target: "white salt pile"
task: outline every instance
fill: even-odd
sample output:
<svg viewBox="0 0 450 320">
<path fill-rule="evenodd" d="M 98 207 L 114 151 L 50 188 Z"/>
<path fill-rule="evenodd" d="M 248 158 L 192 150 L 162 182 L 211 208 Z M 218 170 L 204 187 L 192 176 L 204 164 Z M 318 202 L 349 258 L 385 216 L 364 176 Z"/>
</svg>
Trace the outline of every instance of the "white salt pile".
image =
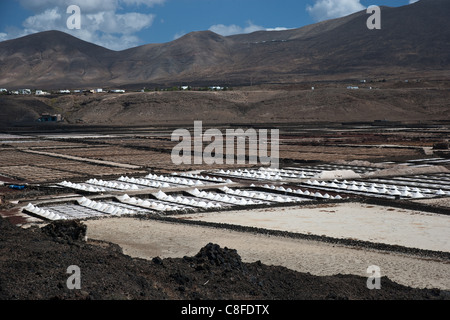
<svg viewBox="0 0 450 320">
<path fill-rule="evenodd" d="M 314 178 L 319 179 L 327 180 L 340 179 L 356 179 L 361 177 L 360 175 L 356 173 L 352 170 L 335 170 L 331 171 L 323 171 L 315 175 Z"/>
</svg>

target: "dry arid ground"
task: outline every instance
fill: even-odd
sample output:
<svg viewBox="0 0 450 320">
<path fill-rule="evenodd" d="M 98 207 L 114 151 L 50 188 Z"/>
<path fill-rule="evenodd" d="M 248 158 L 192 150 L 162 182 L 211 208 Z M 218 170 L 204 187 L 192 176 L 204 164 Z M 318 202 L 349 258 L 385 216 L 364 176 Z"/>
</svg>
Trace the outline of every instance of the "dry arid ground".
<svg viewBox="0 0 450 320">
<path fill-rule="evenodd" d="M 9 90 L 25 89 L 50 91 L 50 95 L 15 95 L 13 91 L 0 95 L 0 300 L 158 300 L 145 310 L 144 317 L 180 318 L 180 305 L 159 311 L 161 300 L 209 300 L 248 304 L 258 301 L 291 300 L 287 317 L 273 311 L 270 316 L 277 319 L 309 316 L 298 300 L 450 300 L 449 200 L 450 190 L 449 164 L 450 108 L 448 0 L 423 0 L 397 8 L 383 7 L 383 29 L 368 32 L 366 11 L 296 29 L 253 33 L 224 37 L 209 31 L 192 32 L 169 43 L 147 45 L 114 52 L 58 31 L 48 31 L 0 42 L 0 83 Z M 251 202 L 241 198 L 239 205 L 215 195 L 221 210 L 211 213 L 203 200 L 175 210 L 173 198 L 165 202 L 170 209 L 145 210 L 145 214 L 105 218 L 105 214 L 123 213 L 114 209 L 125 189 L 115 188 L 92 191 L 73 188 L 71 182 L 82 183 L 90 179 L 117 180 L 140 177 L 148 173 L 164 174 L 192 172 L 210 174 L 213 169 L 259 169 L 260 164 L 175 164 L 170 154 L 179 141 L 171 135 L 177 128 L 193 131 L 194 121 L 202 121 L 203 129 L 279 129 L 279 166 L 314 172 L 309 166 L 321 167 L 313 179 L 332 180 L 345 170 L 328 171 L 327 164 L 353 168 L 346 178 L 365 180 L 355 193 L 343 181 L 344 194 L 324 181 L 305 181 L 297 175 L 278 171 L 285 179 L 248 180 L 246 176 L 233 174 L 230 185 L 283 195 L 282 201 Z M 194 191 L 185 184 L 175 184 L 161 191 L 162 185 L 152 188 L 134 188 L 131 195 L 156 198 L 165 191 L 177 196 Z M 64 315 L 91 316 L 83 308 L 67 308 L 62 314 L 51 308 L 30 308 L 34 316 Z M 70 289 L 67 269 L 73 265 L 81 269 L 81 287 Z M 68 221 L 49 221 L 62 217 L 30 205 L 49 206 L 57 202 Z M 348 307 L 344 315 L 391 314 L 391 310 L 369 307 L 360 313 Z M 271 189 L 281 184 L 305 195 L 285 204 L 294 191 Z M 84 196 L 114 203 L 87 208 Z M 430 188 L 400 195 L 396 185 Z M 379 269 L 380 288 L 370 288 L 374 267 Z M 62 116 L 61 122 L 38 122 L 42 115 Z M 378 177 L 382 184 L 393 179 L 392 190 L 372 186 Z M 313 317 L 320 317 L 326 308 L 336 315 L 335 307 L 313 309 Z M 83 89 L 77 93 L 58 94 L 59 89 Z M 219 158 L 235 153 L 235 149 L 213 154 Z M 93 94 L 88 90 L 103 87 L 103 93 Z M 211 86 L 223 86 L 226 90 L 207 90 Z M 120 94 L 107 91 L 120 88 L 127 90 Z M 123 308 L 128 318 L 134 308 Z M 191 90 L 179 90 L 185 84 L 191 84 Z M 425 307 L 428 316 L 436 308 Z M 415 200 L 425 195 L 433 199 Z M 189 152 L 192 160 L 200 155 Z M 363 183 L 371 183 L 372 192 Z M 306 195 L 300 188 L 313 192 Z"/>
<path fill-rule="evenodd" d="M 367 247 L 332 242 L 327 237 L 312 240 L 266 233 L 284 219 L 288 211 L 274 211 L 272 216 L 255 222 L 261 232 L 245 231 L 232 227 L 220 228 L 197 224 L 195 220 L 210 218 L 219 224 L 246 225 L 245 213 L 179 217 L 169 221 L 128 218 L 88 220 L 82 222 L 87 228 L 88 242 L 81 240 L 57 224 L 46 227 L 39 219 L 22 214 L 20 209 L 29 202 L 72 200 L 80 196 L 74 190 L 53 188 L 53 184 L 65 180 L 81 182 L 91 178 L 116 179 L 121 176 L 139 177 L 149 172 L 166 173 L 220 168 L 231 169 L 237 165 L 174 165 L 170 154 L 177 142 L 171 140 L 171 133 L 178 128 L 192 129 L 194 120 L 204 119 L 204 130 L 214 127 L 223 131 L 229 128 L 280 129 L 280 165 L 286 168 L 328 163 L 350 164 L 379 168 L 382 176 L 408 175 L 430 172 L 448 172 L 448 165 L 413 169 L 389 162 L 448 156 L 448 149 L 444 148 L 448 138 L 448 89 L 445 83 L 431 83 L 409 86 L 400 82 L 384 84 L 379 88 L 350 91 L 337 85 L 312 90 L 306 86 L 241 88 L 224 92 L 164 92 L 36 97 L 0 97 L 11 109 L 1 109 L 8 121 L 0 138 L 0 184 L 1 199 L 0 268 L 4 271 L 0 277 L 0 297 L 4 299 L 188 299 L 248 299 L 252 300 L 349 299 L 449 299 L 448 251 L 445 231 L 436 242 L 430 232 L 424 232 L 421 250 L 416 248 L 411 232 L 429 225 L 430 221 L 423 221 L 393 245 L 408 246 L 409 250 L 379 250 L 376 245 Z M 384 230 L 365 237 L 345 233 L 345 220 L 339 230 L 326 229 L 312 219 L 309 229 L 296 229 L 288 223 L 290 232 L 359 239 L 365 241 L 386 240 L 393 234 Z M 67 266 L 76 264 L 83 269 L 83 288 L 79 291 L 66 290 Z M 369 265 L 380 265 L 383 290 L 367 290 L 367 270 Z M 56 124 L 38 124 L 34 121 L 42 112 L 62 113 L 67 122 Z M 421 202 L 448 209 L 443 198 Z M 359 221 L 347 210 L 342 209 L 348 223 Z M 24 190 L 10 189 L 8 184 L 25 185 Z M 422 249 L 442 252 L 428 256 L 421 253 Z M 383 221 L 394 220 L 393 211 L 388 211 Z M 67 230 L 84 230 L 84 226 L 72 225 Z M 364 111 L 376 104 L 372 114 Z M 180 118 L 168 121 L 173 114 Z"/>
<path fill-rule="evenodd" d="M 74 125 L 151 126 L 155 125 L 186 126 L 193 125 L 193 121 L 200 120 L 206 124 L 225 125 L 265 124 L 265 125 L 314 123 L 369 122 L 380 120 L 411 122 L 435 121 L 439 122 L 448 120 L 450 89 L 449 81 L 415 80 L 405 83 L 403 78 L 385 82 L 375 81 L 362 84 L 352 81 L 309 83 L 279 86 L 273 85 L 233 88 L 227 91 L 164 91 L 136 92 L 130 91 L 123 94 L 108 93 L 94 94 L 53 95 L 44 97 L 0 96 L 1 114 L 0 122 L 6 125 L 33 125 L 42 113 L 60 114 L 65 118 L 65 122 Z M 346 86 L 358 86 L 360 90 L 348 90 Z"/>
<path fill-rule="evenodd" d="M 305 240 L 279 236 L 268 235 L 261 233 L 241 232 L 228 229 L 220 229 L 211 227 L 134 219 L 107 219 L 86 221 L 88 239 L 100 239 L 120 245 L 125 254 L 138 258 L 151 259 L 157 256 L 164 258 L 178 258 L 195 255 L 203 244 L 211 239 L 222 247 L 234 248 L 239 252 L 244 262 L 251 263 L 259 260 L 265 265 L 280 266 L 300 272 L 309 273 L 319 276 L 330 276 L 340 274 L 350 274 L 367 277 L 366 271 L 369 266 L 376 265 L 380 267 L 383 275 L 399 284 L 415 288 L 438 288 L 444 290 L 450 290 L 449 271 L 449 263 L 445 259 L 429 258 L 399 253 L 373 250 L 361 250 L 361 248 L 316 241 Z M 334 233 L 345 232 L 340 225 L 334 227 L 329 224 L 328 229 L 333 229 Z M 252 226 L 260 227 L 263 219 L 255 219 Z M 231 224 L 239 224 L 234 221 L 228 220 L 226 215 L 220 221 Z M 331 236 L 330 232 L 324 231 L 324 234 Z M 219 221 L 221 213 L 216 213 Z M 244 215 L 241 220 L 246 220 Z"/>
</svg>

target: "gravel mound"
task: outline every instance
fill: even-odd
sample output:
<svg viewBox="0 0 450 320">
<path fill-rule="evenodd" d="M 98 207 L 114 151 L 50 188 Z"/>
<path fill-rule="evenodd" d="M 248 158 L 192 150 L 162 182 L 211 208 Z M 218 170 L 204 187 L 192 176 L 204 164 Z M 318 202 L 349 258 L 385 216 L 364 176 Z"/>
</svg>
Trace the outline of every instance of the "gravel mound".
<svg viewBox="0 0 450 320">
<path fill-rule="evenodd" d="M 81 241 L 86 239 L 87 226 L 75 220 L 70 220 L 68 221 L 56 221 L 51 223 L 47 225 L 41 229 L 45 234 L 51 237 L 56 239 L 58 238 L 62 240 L 69 241 Z"/>
<path fill-rule="evenodd" d="M 210 270 L 209 265 L 219 267 L 217 268 L 229 271 L 235 270 L 244 272 L 248 270 L 245 265 L 242 261 L 240 256 L 235 249 L 230 249 L 226 247 L 222 249 L 219 245 L 210 243 L 201 249 L 199 253 L 192 258 L 184 257 L 186 261 L 196 263 L 196 270 Z"/>
</svg>

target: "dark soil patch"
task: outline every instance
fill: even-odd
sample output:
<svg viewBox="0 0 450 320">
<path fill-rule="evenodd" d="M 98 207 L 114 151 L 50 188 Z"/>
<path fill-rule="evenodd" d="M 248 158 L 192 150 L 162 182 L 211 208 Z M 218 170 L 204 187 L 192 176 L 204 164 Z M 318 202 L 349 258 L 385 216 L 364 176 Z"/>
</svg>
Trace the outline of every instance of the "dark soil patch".
<svg viewBox="0 0 450 320">
<path fill-rule="evenodd" d="M 448 291 L 409 288 L 395 283 L 385 277 L 381 278 L 382 290 L 367 290 L 367 278 L 350 275 L 342 275 L 322 277 L 296 272 L 283 267 L 268 266 L 258 262 L 244 264 L 236 250 L 221 247 L 211 243 L 202 248 L 196 256 L 179 259 L 161 259 L 156 257 L 151 261 L 140 259 L 135 259 L 123 254 L 120 248 L 116 245 L 106 243 L 96 244 L 83 241 L 86 230 L 85 226 L 75 221 L 53 223 L 41 229 L 36 227 L 22 229 L 0 218 L 0 294 L 0 300 L 47 300 L 51 299 L 72 300 L 129 300 L 313 300 L 346 299 L 353 300 L 389 300 L 393 299 L 418 300 L 450 300 L 450 295 Z M 67 282 L 71 274 L 67 273 L 68 266 L 77 265 L 81 273 L 81 289 L 68 289 Z"/>
</svg>

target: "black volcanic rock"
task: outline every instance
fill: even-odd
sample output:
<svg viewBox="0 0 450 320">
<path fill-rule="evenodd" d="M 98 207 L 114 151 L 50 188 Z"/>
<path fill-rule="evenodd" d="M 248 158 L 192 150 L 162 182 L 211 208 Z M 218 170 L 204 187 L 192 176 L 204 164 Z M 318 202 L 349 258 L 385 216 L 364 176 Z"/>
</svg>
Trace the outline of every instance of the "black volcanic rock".
<svg viewBox="0 0 450 320">
<path fill-rule="evenodd" d="M 235 249 L 230 249 L 226 247 L 222 249 L 218 244 L 209 243 L 199 251 L 199 253 L 192 259 L 185 257 L 185 260 L 193 261 L 197 265 L 196 269 L 199 270 L 209 269 L 208 265 L 215 266 L 219 267 L 225 270 L 234 270 L 245 271 L 247 270 L 244 264 L 243 264 L 240 256 Z"/>
<path fill-rule="evenodd" d="M 366 285 L 367 278 L 353 275 L 317 276 L 306 273 L 301 273 L 282 267 L 265 265 L 258 261 L 253 263 L 243 263 L 235 250 L 223 248 L 213 244 L 207 244 L 195 257 L 157 259 L 159 263 L 141 259 L 134 259 L 118 250 L 116 245 L 97 244 L 78 240 L 68 241 L 55 241 L 54 234 L 49 234 L 36 227 L 25 229 L 11 225 L 9 221 L 0 218 L 0 300 L 156 300 L 313 300 L 345 299 L 356 300 L 446 300 L 450 298 L 448 291 L 433 289 L 419 289 L 402 286 L 383 276 L 382 280 L 382 290 L 367 290 Z M 67 287 L 67 282 L 71 274 L 67 272 L 68 266 L 79 266 L 81 275 L 81 290 L 72 290 Z M 194 266 L 202 258 L 209 268 L 198 269 Z"/>
<path fill-rule="evenodd" d="M 81 241 L 85 239 L 86 235 L 87 227 L 83 224 L 78 221 L 74 220 L 69 220 L 67 221 L 55 221 L 47 225 L 41 229 L 45 234 L 56 239 L 60 239 L 66 241 Z"/>
</svg>

